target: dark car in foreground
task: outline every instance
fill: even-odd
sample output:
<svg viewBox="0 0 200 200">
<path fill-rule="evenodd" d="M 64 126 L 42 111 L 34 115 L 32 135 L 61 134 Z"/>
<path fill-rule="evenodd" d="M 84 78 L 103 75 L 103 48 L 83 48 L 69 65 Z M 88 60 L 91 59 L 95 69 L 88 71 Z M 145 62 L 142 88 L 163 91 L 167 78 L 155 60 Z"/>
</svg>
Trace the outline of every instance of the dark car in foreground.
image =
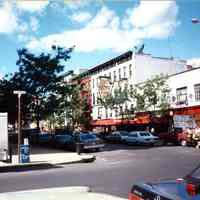
<svg viewBox="0 0 200 200">
<path fill-rule="evenodd" d="M 184 178 L 175 180 L 159 182 L 155 183 L 140 183 L 133 185 L 133 186 L 129 194 L 129 200 L 199 200 L 200 198 L 200 165 L 195 169 L 188 175 Z"/>
</svg>

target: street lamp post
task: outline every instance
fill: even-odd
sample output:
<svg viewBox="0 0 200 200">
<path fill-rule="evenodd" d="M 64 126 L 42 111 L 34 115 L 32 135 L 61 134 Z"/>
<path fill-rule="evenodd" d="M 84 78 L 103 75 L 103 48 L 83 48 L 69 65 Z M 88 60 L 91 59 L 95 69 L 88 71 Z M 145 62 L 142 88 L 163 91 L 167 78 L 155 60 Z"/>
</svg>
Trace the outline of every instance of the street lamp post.
<svg viewBox="0 0 200 200">
<path fill-rule="evenodd" d="M 18 161 L 20 164 L 20 152 L 21 138 L 21 95 L 25 94 L 27 92 L 23 91 L 14 91 L 13 93 L 17 95 L 18 97 Z"/>
</svg>

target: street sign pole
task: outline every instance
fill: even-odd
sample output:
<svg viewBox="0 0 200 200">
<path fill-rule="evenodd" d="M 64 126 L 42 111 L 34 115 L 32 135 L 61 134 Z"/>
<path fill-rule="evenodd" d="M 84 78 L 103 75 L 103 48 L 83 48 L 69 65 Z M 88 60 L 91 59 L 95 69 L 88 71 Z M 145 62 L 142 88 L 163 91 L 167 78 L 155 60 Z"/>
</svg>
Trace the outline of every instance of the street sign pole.
<svg viewBox="0 0 200 200">
<path fill-rule="evenodd" d="M 18 162 L 19 164 L 21 160 L 20 156 L 20 152 L 21 138 L 21 95 L 27 93 L 24 91 L 14 91 L 14 94 L 18 95 Z"/>
</svg>

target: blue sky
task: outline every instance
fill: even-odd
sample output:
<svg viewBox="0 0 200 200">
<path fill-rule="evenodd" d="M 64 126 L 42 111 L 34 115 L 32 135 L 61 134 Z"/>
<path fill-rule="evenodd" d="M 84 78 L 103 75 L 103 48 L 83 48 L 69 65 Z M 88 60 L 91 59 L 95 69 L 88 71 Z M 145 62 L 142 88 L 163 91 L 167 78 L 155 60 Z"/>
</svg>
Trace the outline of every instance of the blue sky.
<svg viewBox="0 0 200 200">
<path fill-rule="evenodd" d="M 0 75 L 15 71 L 19 68 L 15 65 L 17 58 L 17 49 L 25 47 L 36 54 L 44 51 L 48 52 L 52 44 L 56 44 L 66 48 L 75 45 L 75 49 L 70 60 L 66 64 L 65 70 L 83 68 L 89 68 L 103 62 L 128 50 L 133 50 L 135 46 L 145 44 L 144 52 L 152 54 L 153 56 L 168 57 L 174 57 L 188 60 L 188 63 L 200 66 L 200 47 L 199 43 L 200 37 L 200 24 L 192 24 L 190 20 L 194 17 L 200 18 L 200 2 L 196 0 L 190 1 L 183 0 L 177 1 L 163 1 L 115 0 L 100 0 L 96 1 L 92 0 L 30 0 L 0 0 Z"/>
</svg>

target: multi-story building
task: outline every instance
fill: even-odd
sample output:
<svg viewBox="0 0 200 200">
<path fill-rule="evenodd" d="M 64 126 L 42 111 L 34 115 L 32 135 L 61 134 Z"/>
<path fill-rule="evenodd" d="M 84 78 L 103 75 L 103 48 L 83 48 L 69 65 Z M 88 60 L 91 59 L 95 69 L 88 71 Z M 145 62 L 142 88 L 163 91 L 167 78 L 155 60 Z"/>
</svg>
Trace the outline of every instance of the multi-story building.
<svg viewBox="0 0 200 200">
<path fill-rule="evenodd" d="M 112 90 L 117 87 L 127 87 L 131 88 L 135 84 L 141 83 L 150 78 L 161 73 L 166 75 L 170 75 L 179 73 L 187 69 L 186 62 L 182 60 L 169 59 L 167 58 L 154 57 L 149 54 L 134 54 L 131 50 L 121 55 L 97 66 L 87 71 L 83 76 L 91 76 L 91 84 L 92 106 L 92 117 L 95 122 L 100 125 L 105 123 L 109 124 L 109 120 L 118 119 L 120 118 L 120 110 L 129 109 L 130 111 L 133 106 L 133 102 L 127 102 L 123 105 L 118 108 L 114 109 L 106 109 L 102 106 L 98 104 L 98 96 L 104 96 Z"/>
<path fill-rule="evenodd" d="M 200 78 L 199 80 L 200 74 L 200 68 L 191 68 L 191 69 L 177 73 L 172 75 L 168 78 L 167 82 L 171 91 L 170 92 L 170 104 L 171 106 L 174 110 L 176 114 L 188 114 L 193 116 L 198 124 L 199 126 L 200 124 Z"/>
<path fill-rule="evenodd" d="M 106 62 L 92 68 L 79 75 L 83 80 L 87 80 L 87 88 L 89 88 L 89 93 L 88 91 L 92 112 L 92 124 L 95 126 L 120 125 L 122 121 L 120 113 L 120 109 L 127 109 L 131 110 L 134 102 L 127 102 L 118 108 L 112 109 L 107 109 L 98 103 L 98 97 L 106 96 L 108 93 L 112 92 L 113 88 L 126 86 L 130 88 L 135 84 L 139 84 L 154 76 L 162 73 L 163 74 L 168 75 L 167 83 L 170 89 L 169 102 L 174 111 L 175 114 L 188 114 L 194 117 L 200 126 L 200 79 L 199 81 L 200 73 L 200 68 L 192 68 L 192 66 L 187 66 L 185 61 L 165 58 L 153 57 L 149 54 L 134 54 L 131 50 L 121 55 Z M 148 123 L 148 118 L 145 122 L 145 117 L 135 119 L 128 120 L 128 124 L 134 124 L 137 122 L 143 123 Z"/>
</svg>

